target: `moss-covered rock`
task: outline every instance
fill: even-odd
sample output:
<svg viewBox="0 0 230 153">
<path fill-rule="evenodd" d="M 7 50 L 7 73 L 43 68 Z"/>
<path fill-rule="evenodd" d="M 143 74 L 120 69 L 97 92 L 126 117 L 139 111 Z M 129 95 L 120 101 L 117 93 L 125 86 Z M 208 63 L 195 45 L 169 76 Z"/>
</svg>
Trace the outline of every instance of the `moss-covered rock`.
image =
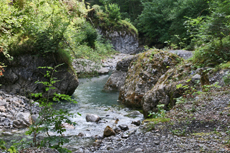
<svg viewBox="0 0 230 153">
<path fill-rule="evenodd" d="M 120 88 L 120 92 L 119 99 L 126 105 L 134 107 L 142 107 L 142 102 L 141 104 L 142 99 L 145 94 L 146 93 L 153 88 L 153 86 L 157 83 L 159 78 L 167 71 L 172 67 L 179 63 L 182 59 L 176 55 L 171 53 L 155 49 L 153 49 L 146 52 L 139 54 L 137 59 L 133 60 L 128 70 L 124 86 Z"/>
<path fill-rule="evenodd" d="M 173 106 L 174 106 L 176 101 L 175 98 L 177 98 L 183 95 L 185 90 L 189 89 L 189 87 L 194 85 L 195 82 L 192 81 L 192 77 L 196 74 L 191 71 L 191 64 L 189 64 L 181 63 L 181 64 L 174 67 L 170 69 L 158 79 L 158 82 L 154 85 L 152 89 L 145 93 L 141 102 L 144 115 L 146 118 L 148 115 L 149 111 L 154 111 L 154 112 L 158 111 L 157 109 L 157 105 L 162 104 L 164 104 L 164 109 L 168 110 L 169 109 Z"/>
</svg>

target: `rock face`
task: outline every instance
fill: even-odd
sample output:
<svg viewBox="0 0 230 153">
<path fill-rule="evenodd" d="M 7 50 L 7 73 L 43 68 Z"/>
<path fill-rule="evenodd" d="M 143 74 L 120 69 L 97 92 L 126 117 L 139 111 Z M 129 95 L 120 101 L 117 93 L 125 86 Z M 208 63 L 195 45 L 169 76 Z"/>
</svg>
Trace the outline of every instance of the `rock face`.
<svg viewBox="0 0 230 153">
<path fill-rule="evenodd" d="M 1 83 L 0 89 L 2 89 L 8 92 L 20 94 L 20 95 L 24 95 L 30 93 L 34 93 L 43 92 L 45 91 L 45 87 L 41 84 L 34 83 L 37 81 L 49 81 L 47 80 L 49 79 L 44 77 L 45 74 L 47 69 L 40 69 L 37 67 L 43 67 L 45 66 L 54 67 L 57 65 L 63 63 L 61 62 L 57 62 L 57 59 L 52 58 L 52 56 L 46 56 L 46 57 L 31 55 L 21 55 L 23 56 L 14 57 L 14 60 L 4 64 L 8 65 L 7 66 L 4 73 L 4 77 L 0 77 L 0 85 Z M 56 89 L 51 91 L 54 92 L 64 94 L 72 95 L 78 85 L 78 81 L 77 77 L 73 71 L 66 64 L 59 67 L 57 68 L 58 72 L 54 73 L 53 77 L 58 78 L 56 79 L 61 80 L 53 85 L 56 87 Z"/>
<path fill-rule="evenodd" d="M 105 37 L 110 40 L 112 45 L 113 45 L 115 50 L 121 52 L 121 53 L 130 54 L 134 54 L 138 52 L 139 52 L 138 46 L 139 47 L 138 39 L 137 35 L 135 35 L 129 32 L 125 31 L 103 31 L 99 29 L 99 33 L 103 35 Z"/>
<path fill-rule="evenodd" d="M 109 90 L 110 91 L 114 90 L 115 91 L 120 90 L 120 89 L 124 84 L 125 80 L 129 65 L 130 65 L 131 61 L 135 59 L 137 56 L 130 55 L 128 56 L 121 61 L 118 62 L 116 68 L 116 69 L 109 78 L 104 87 L 105 90 Z"/>
<path fill-rule="evenodd" d="M 35 104 L 31 104 L 33 103 L 33 101 L 26 98 L 26 97 L 8 94 L 4 93 L 6 92 L 0 91 L 0 106 L 5 108 L 3 109 L 5 110 L 0 110 L 0 129 L 4 128 L 5 129 L 21 128 L 25 128 L 31 125 L 32 123 L 33 118 L 36 116 L 38 116 L 38 113 L 40 110 L 39 106 Z"/>
<path fill-rule="evenodd" d="M 139 56 L 134 60 L 133 59 L 129 67 L 124 85 L 124 86 L 121 87 L 120 91 L 119 100 L 120 100 L 126 105 L 134 107 L 142 107 L 142 106 L 141 102 L 144 95 L 146 93 L 153 88 L 153 86 L 157 83 L 159 78 L 167 71 L 172 67 L 179 63 L 182 59 L 176 55 L 171 53 L 154 49 L 137 55 Z"/>
</svg>

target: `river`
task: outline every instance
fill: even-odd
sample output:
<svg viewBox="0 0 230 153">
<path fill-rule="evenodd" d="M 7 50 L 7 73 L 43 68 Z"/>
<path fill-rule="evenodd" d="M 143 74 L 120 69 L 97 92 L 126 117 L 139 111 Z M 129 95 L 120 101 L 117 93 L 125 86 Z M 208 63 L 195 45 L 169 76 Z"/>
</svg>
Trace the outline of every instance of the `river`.
<svg viewBox="0 0 230 153">
<path fill-rule="evenodd" d="M 67 129 L 64 133 L 65 136 L 70 138 L 70 142 L 64 146 L 73 151 L 75 151 L 82 147 L 85 147 L 89 145 L 92 145 L 96 137 L 103 137 L 103 132 L 106 126 L 114 127 L 121 124 L 127 124 L 130 130 L 125 132 L 133 131 L 139 127 L 131 123 L 132 121 L 143 120 L 143 115 L 138 111 L 127 108 L 121 104 L 118 100 L 119 92 L 107 92 L 102 89 L 108 79 L 110 75 L 103 75 L 101 76 L 95 77 L 87 79 L 79 79 L 80 84 L 74 93 L 73 98 L 79 103 L 75 104 L 67 102 L 53 106 L 56 109 L 67 109 L 75 115 L 70 119 L 78 124 L 72 129 Z M 27 130 L 26 129 L 15 132 L 13 136 L 5 136 L 3 139 L 9 142 L 10 140 L 21 139 L 25 137 L 24 132 Z M 95 114 L 103 118 L 98 123 L 92 122 L 86 122 L 86 114 Z M 116 119 L 120 119 L 117 125 L 114 124 Z M 51 133 L 49 134 L 53 135 L 56 133 Z M 82 115 L 78 115 L 79 112 Z"/>
</svg>

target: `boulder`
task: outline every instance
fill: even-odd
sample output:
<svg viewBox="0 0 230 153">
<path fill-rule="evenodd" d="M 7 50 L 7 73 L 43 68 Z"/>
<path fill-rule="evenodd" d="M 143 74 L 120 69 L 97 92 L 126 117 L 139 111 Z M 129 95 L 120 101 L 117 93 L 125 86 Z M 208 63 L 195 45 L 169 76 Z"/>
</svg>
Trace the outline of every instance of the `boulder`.
<svg viewBox="0 0 230 153">
<path fill-rule="evenodd" d="M 117 63 L 116 69 L 109 78 L 106 83 L 104 87 L 105 90 L 109 90 L 110 91 L 114 90 L 115 91 L 120 90 L 120 89 L 124 84 L 125 80 L 129 65 L 130 65 L 131 61 L 135 59 L 137 56 L 130 55 L 128 56 L 122 60 Z"/>
<path fill-rule="evenodd" d="M 132 61 L 129 67 L 125 81 L 124 85 L 120 89 L 119 98 L 122 102 L 124 104 L 128 106 L 141 108 L 142 106 L 141 102 L 144 95 L 150 90 L 151 90 L 158 81 L 159 78 L 171 68 L 178 64 L 179 62 L 183 60 L 178 56 L 174 54 L 168 52 L 155 49 L 153 49 L 146 52 L 138 54 L 138 57 L 133 60 Z"/>
<path fill-rule="evenodd" d="M 186 89 L 182 87 L 182 86 L 186 85 L 191 86 L 195 85 L 193 81 L 191 81 L 194 76 L 194 75 L 191 68 L 193 66 L 190 64 L 181 64 L 177 66 L 170 69 L 158 79 L 158 81 L 153 88 L 146 92 L 143 97 L 142 102 L 141 102 L 144 115 L 146 118 L 148 115 L 149 111 L 157 112 L 157 105 L 161 104 L 165 105 L 164 109 L 166 110 L 175 105 L 176 101 L 175 98 L 177 98 L 183 95 L 183 94 Z M 181 85 L 178 88 L 177 85 Z"/>
<path fill-rule="evenodd" d="M 86 121 L 89 122 L 97 122 L 102 119 L 97 115 L 93 114 L 87 114 L 86 117 Z"/>
<path fill-rule="evenodd" d="M 191 78 L 194 83 L 202 78 L 201 77 L 199 74 L 194 75 L 192 78 Z"/>
<path fill-rule="evenodd" d="M 107 126 L 104 130 L 104 135 L 102 136 L 107 137 L 114 135 L 115 135 L 115 131 L 109 126 Z"/>
<path fill-rule="evenodd" d="M 6 61 L 5 63 L 7 66 L 4 73 L 4 77 L 0 77 L 0 85 L 1 83 L 0 89 L 2 89 L 9 93 L 13 93 L 23 95 L 28 95 L 31 93 L 37 93 L 42 92 L 42 94 L 45 90 L 45 86 L 41 84 L 35 82 L 39 80 L 40 81 L 47 81 L 50 79 L 43 76 L 46 74 L 47 69 L 40 69 L 37 67 L 46 67 L 44 66 L 54 67 L 64 62 L 60 61 L 58 61 L 58 59 L 52 58 L 54 57 L 50 55 L 45 56 L 25 55 L 21 55 L 19 56 L 15 56 L 13 60 L 14 61 Z M 60 66 L 57 69 L 58 72 L 54 73 L 53 77 L 57 78 L 59 81 L 54 84 L 55 89 L 49 91 L 51 96 L 54 92 L 63 94 L 72 95 L 78 85 L 78 81 L 77 77 L 74 72 L 69 65 L 65 64 Z"/>
</svg>

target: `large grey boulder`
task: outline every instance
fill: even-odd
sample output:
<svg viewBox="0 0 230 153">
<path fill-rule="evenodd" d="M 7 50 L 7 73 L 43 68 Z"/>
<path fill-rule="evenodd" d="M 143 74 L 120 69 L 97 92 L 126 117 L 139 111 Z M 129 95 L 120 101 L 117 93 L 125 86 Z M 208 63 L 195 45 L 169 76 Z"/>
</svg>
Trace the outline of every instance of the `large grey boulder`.
<svg viewBox="0 0 230 153">
<path fill-rule="evenodd" d="M 0 77 L 0 85 L 1 83 L 0 89 L 2 89 L 8 92 L 20 94 L 21 95 L 25 95 L 31 93 L 35 93 L 42 92 L 42 94 L 45 90 L 45 86 L 41 84 L 35 83 L 37 81 L 49 81 L 49 78 L 43 76 L 46 74 L 47 69 L 40 69 L 37 67 L 43 67 L 45 66 L 54 67 L 64 62 L 59 61 L 51 56 L 49 56 L 21 55 L 22 56 L 16 56 L 12 61 L 4 62 L 7 66 L 4 73 L 4 77 Z M 58 78 L 56 79 L 60 81 L 54 84 L 55 89 L 49 92 L 51 96 L 54 92 L 58 93 L 72 95 L 78 85 L 78 81 L 77 76 L 76 76 L 74 71 L 66 64 L 59 66 L 57 69 L 58 72 L 54 73 L 53 77 Z"/>
</svg>

